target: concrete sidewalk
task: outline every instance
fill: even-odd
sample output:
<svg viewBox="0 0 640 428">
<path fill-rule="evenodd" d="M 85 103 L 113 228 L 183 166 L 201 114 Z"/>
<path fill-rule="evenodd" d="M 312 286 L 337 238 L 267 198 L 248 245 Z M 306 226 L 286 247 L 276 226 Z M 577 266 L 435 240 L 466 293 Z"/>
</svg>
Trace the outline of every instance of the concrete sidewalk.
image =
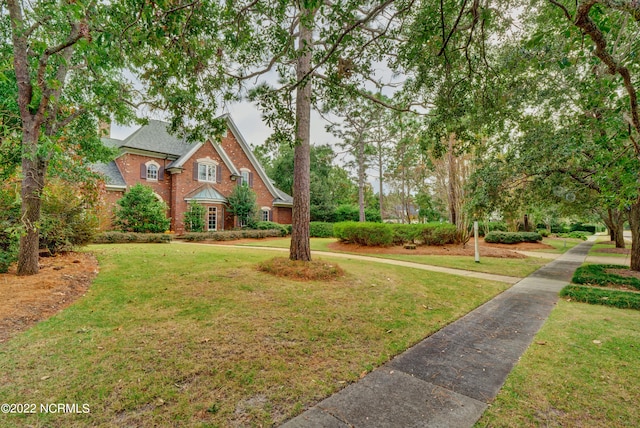
<svg viewBox="0 0 640 428">
<path fill-rule="evenodd" d="M 569 282 L 575 269 L 582 264 L 594 241 L 590 240 L 575 247 L 485 304 L 424 340 L 386 364 L 283 425 L 287 428 L 309 427 L 472 427 L 499 391 L 512 368 L 530 344 L 556 303 L 559 290 Z"/>
</svg>

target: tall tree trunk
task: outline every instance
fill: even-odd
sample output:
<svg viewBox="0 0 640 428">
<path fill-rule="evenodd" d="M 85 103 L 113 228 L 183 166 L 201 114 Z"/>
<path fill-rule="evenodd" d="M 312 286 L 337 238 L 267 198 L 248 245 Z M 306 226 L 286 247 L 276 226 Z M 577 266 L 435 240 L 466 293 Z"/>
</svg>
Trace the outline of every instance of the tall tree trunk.
<svg viewBox="0 0 640 428">
<path fill-rule="evenodd" d="M 625 218 L 622 212 L 618 209 L 614 209 L 608 208 L 606 215 L 601 212 L 600 215 L 601 218 L 607 227 L 609 231 L 611 241 L 615 243 L 616 248 L 625 248 L 624 233 L 624 224 Z"/>
<path fill-rule="evenodd" d="M 23 177 L 21 189 L 22 202 L 21 209 L 21 216 L 24 232 L 20 239 L 20 243 L 17 270 L 17 274 L 21 276 L 38 274 L 39 243 L 38 223 L 40 219 L 41 209 L 41 194 L 44 187 L 47 165 L 46 161 L 37 156 L 38 128 L 31 126 L 24 126 L 23 144 L 25 149 L 22 161 L 22 170 Z"/>
<path fill-rule="evenodd" d="M 311 22 L 314 12 L 309 9 L 303 9 L 300 24 L 298 43 L 299 54 L 296 71 L 297 77 L 299 83 L 296 92 L 296 146 L 294 150 L 294 174 L 292 224 L 292 233 L 290 249 L 290 260 L 311 261 L 310 246 L 310 116 L 312 86 L 310 78 L 312 53 L 312 33 Z"/>
<path fill-rule="evenodd" d="M 455 162 L 456 162 L 453 151 L 453 143 L 454 145 L 455 134 L 451 133 L 449 137 L 448 152 L 448 185 L 449 195 L 448 199 L 449 203 L 450 220 L 452 224 L 457 225 L 457 198 L 455 182 L 456 180 L 456 173 Z"/>
<path fill-rule="evenodd" d="M 379 176 L 379 206 L 381 218 L 382 218 L 383 214 L 384 199 L 383 194 L 383 165 L 382 148 L 380 144 L 379 146 L 378 156 Z"/>
<path fill-rule="evenodd" d="M 640 200 L 631 206 L 631 209 L 629 213 L 629 221 L 631 230 L 632 238 L 631 258 L 630 265 L 630 269 L 634 271 L 640 271 Z"/>
<path fill-rule="evenodd" d="M 365 177 L 366 170 L 365 159 L 365 145 L 364 141 L 359 141 L 357 146 L 358 164 L 358 193 L 359 215 L 359 222 L 366 222 L 365 211 L 364 197 Z M 359 138 L 362 140 L 362 137 Z"/>
</svg>

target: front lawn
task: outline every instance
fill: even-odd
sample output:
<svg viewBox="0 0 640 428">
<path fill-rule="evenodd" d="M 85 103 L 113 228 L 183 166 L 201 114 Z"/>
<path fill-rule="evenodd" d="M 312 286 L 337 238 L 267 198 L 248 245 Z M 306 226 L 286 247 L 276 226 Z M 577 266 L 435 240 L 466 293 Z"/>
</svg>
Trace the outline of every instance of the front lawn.
<svg viewBox="0 0 640 428">
<path fill-rule="evenodd" d="M 360 261 L 338 260 L 347 275 L 333 282 L 297 282 L 257 271 L 257 263 L 277 255 L 266 251 L 191 244 L 130 244 L 91 246 L 100 261 L 100 272 L 87 294 L 65 311 L 0 345 L 0 395 L 6 403 L 76 403 L 89 405 L 89 414 L 0 415 L 0 426 L 10 426 L 264 426 L 280 423 L 336 391 L 506 289 L 506 284 Z"/>
<path fill-rule="evenodd" d="M 597 306 L 560 300 L 550 317 L 511 373 L 499 394 L 475 427 L 514 427 L 533 426 L 566 427 L 637 427 L 640 420 L 640 408 L 637 404 L 637 399 L 640 395 L 640 375 L 637 369 L 637 363 L 640 359 L 640 311 Z"/>
<path fill-rule="evenodd" d="M 495 274 L 517 277 L 526 277 L 551 260 L 533 257 L 529 257 L 517 259 L 511 258 L 481 257 L 481 263 L 475 263 L 473 256 L 411 255 L 374 253 L 370 254 L 362 253 L 351 253 L 355 254 L 397 260 L 407 261 L 415 263 L 430 265 Z M 291 238 L 283 238 L 279 239 L 271 239 L 248 244 L 239 244 L 241 245 L 280 248 L 289 248 Z M 311 238 L 311 249 L 315 251 L 336 251 L 329 248 L 328 244 L 338 241 L 334 238 Z"/>
</svg>

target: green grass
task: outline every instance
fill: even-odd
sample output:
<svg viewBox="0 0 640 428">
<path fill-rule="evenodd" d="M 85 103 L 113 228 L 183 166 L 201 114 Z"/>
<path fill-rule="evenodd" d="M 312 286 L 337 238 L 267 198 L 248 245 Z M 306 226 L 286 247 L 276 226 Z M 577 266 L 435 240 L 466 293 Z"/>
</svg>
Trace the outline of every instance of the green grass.
<svg viewBox="0 0 640 428">
<path fill-rule="evenodd" d="M 615 248 L 615 245 L 610 243 L 595 243 L 590 250 L 588 254 L 591 256 L 609 257 L 630 258 L 629 254 L 623 254 L 607 252 L 601 251 L 604 249 L 608 249 Z M 627 248 L 631 248 L 628 245 Z"/>
<path fill-rule="evenodd" d="M 505 275 L 517 277 L 525 277 L 549 262 L 549 260 L 532 257 L 517 259 L 481 257 L 481 263 L 475 263 L 474 258 L 471 256 L 405 255 L 383 254 L 372 254 L 367 256 L 396 260 L 399 260 L 422 264 L 452 268 L 487 273 Z M 290 242 L 290 238 L 282 238 L 248 244 L 239 244 L 246 245 L 264 247 L 283 248 L 289 248 Z M 315 251 L 334 251 L 327 246 L 330 244 L 337 241 L 335 238 L 311 238 L 311 249 Z M 352 254 L 367 255 L 359 253 L 349 253 Z"/>
<path fill-rule="evenodd" d="M 278 424 L 327 396 L 506 289 L 506 284 L 360 261 L 338 260 L 347 275 L 331 282 L 299 282 L 276 277 L 257 271 L 257 264 L 278 254 L 266 251 L 193 244 L 169 245 L 130 244 L 91 246 L 100 261 L 100 272 L 86 295 L 64 311 L 0 345 L 0 395 L 5 403 L 87 403 L 91 414 L 0 415 L 2 427 L 169 426 L 261 426 Z"/>
<path fill-rule="evenodd" d="M 640 375 L 637 369 L 637 363 L 640 359 L 640 312 L 572 302 L 561 300 L 531 345 L 507 379 L 499 395 L 475 426 L 480 427 L 530 427 L 534 426 L 569 427 L 636 427 L 640 418 L 640 408 L 637 404 L 637 398 L 640 394 Z"/>
<path fill-rule="evenodd" d="M 284 237 L 286 238 L 263 240 L 265 241 L 256 241 L 255 243 L 245 244 L 237 244 L 240 246 L 273 247 L 274 248 L 290 248 L 291 237 Z M 334 238 L 311 238 L 310 241 L 311 250 L 316 251 L 333 251 L 328 248 L 328 245 L 338 241 Z"/>
<path fill-rule="evenodd" d="M 474 256 L 452 256 L 430 255 L 388 255 L 376 254 L 375 257 L 398 260 L 408 261 L 421 264 L 438 266 L 472 271 L 517 277 L 525 277 L 532 273 L 549 262 L 551 260 L 535 257 L 529 257 L 517 259 L 513 258 L 506 258 L 480 257 L 480 263 L 475 263 Z"/>
<path fill-rule="evenodd" d="M 535 250 L 539 252 L 557 253 L 561 254 L 576 246 L 584 241 L 579 239 L 565 238 L 556 238 L 548 237 L 543 239 L 542 243 L 555 247 L 553 249 Z"/>
</svg>

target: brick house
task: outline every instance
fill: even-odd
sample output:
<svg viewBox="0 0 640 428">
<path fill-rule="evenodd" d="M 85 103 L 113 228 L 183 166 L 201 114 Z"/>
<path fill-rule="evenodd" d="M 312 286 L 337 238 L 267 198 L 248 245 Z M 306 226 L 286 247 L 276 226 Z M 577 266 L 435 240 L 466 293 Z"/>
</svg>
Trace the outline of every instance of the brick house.
<svg viewBox="0 0 640 428">
<path fill-rule="evenodd" d="M 230 194 L 235 186 L 245 183 L 255 191 L 260 220 L 268 220 L 283 224 L 290 224 L 292 213 L 292 197 L 275 188 L 229 115 L 224 115 L 228 131 L 218 140 L 208 139 L 204 142 L 189 144 L 167 132 L 167 123 L 153 120 L 123 140 L 103 138 L 104 144 L 120 150 L 115 160 L 107 164 L 96 165 L 94 169 L 104 175 L 106 187 L 105 205 L 112 209 L 128 188 L 138 183 L 151 187 L 159 199 L 165 201 L 169 208 L 168 215 L 171 219 L 171 230 L 179 234 L 186 232 L 183 221 L 190 200 L 206 206 L 205 230 L 224 230 L 241 226 L 236 218 L 228 212 L 226 196 Z"/>
</svg>

